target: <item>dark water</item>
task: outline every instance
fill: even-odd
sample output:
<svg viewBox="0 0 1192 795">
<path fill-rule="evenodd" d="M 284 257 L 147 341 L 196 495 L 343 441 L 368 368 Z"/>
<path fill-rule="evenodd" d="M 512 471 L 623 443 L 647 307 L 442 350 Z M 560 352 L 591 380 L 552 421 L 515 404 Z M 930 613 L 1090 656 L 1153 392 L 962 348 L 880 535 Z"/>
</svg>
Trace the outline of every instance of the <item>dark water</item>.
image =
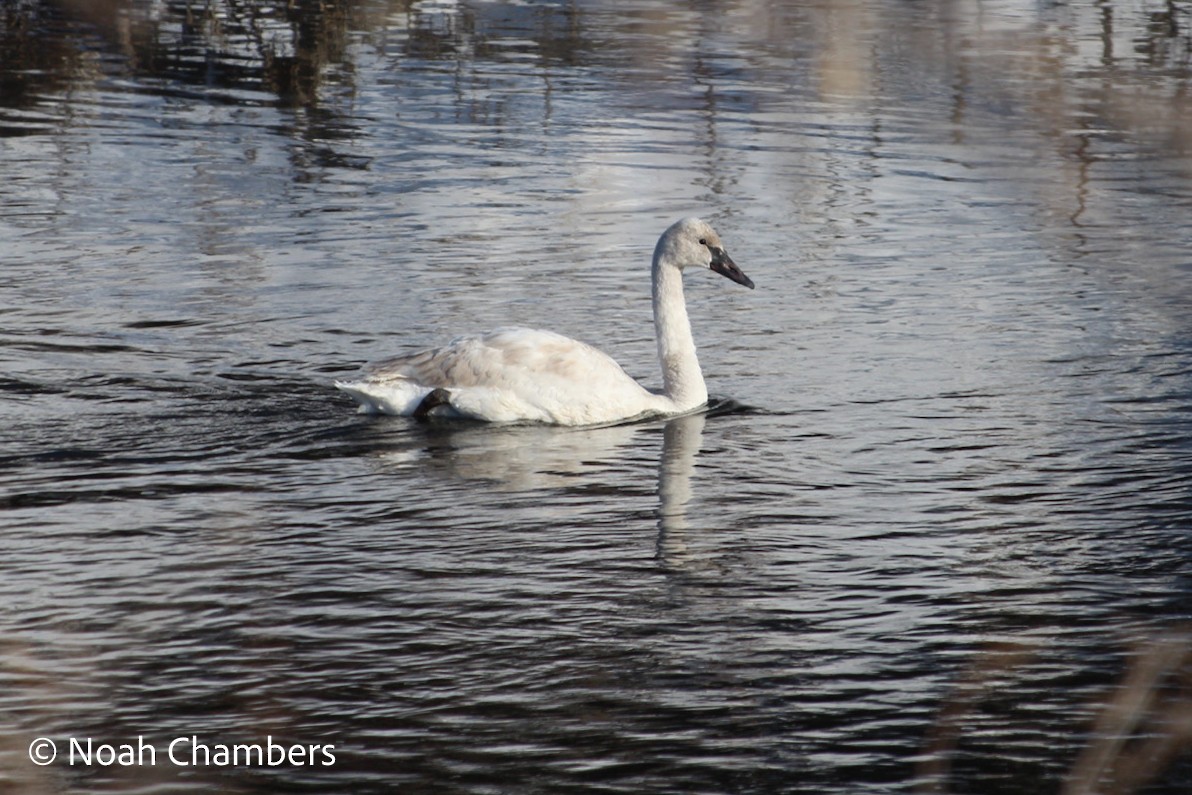
<svg viewBox="0 0 1192 795">
<path fill-rule="evenodd" d="M 1192 112 L 1187 96 L 1192 8 L 1185 3 L 626 3 L 2 1 L 0 24 L 0 790 L 169 792 L 1070 793 L 1101 763 L 1127 792 L 1186 793 L 1191 786 L 1187 624 L 1192 618 Z M 710 218 L 758 290 L 739 291 L 707 274 L 688 274 L 688 301 L 715 410 L 706 416 L 594 430 L 460 426 L 360 417 L 330 383 L 366 361 L 491 326 L 526 323 L 597 342 L 646 382 L 657 384 L 646 267 L 655 236 L 673 219 L 694 212 Z M 335 746 L 277 764 L 178 764 L 166 751 L 173 739 L 184 763 L 192 745 Z M 70 762 L 71 739 L 157 750 L 138 764 Z M 53 764 L 32 765 L 29 744 L 45 736 L 58 745 Z M 1106 705 L 1133 695 L 1122 721 L 1093 724 Z"/>
</svg>

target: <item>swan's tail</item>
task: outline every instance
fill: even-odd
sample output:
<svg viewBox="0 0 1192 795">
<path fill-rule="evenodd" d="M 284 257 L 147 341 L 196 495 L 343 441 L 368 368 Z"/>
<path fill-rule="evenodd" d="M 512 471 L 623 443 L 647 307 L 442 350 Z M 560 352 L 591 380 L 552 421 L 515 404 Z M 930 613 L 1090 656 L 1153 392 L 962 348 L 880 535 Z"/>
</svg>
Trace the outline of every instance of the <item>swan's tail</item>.
<svg viewBox="0 0 1192 795">
<path fill-rule="evenodd" d="M 335 382 L 336 388 L 352 396 L 359 404 L 359 413 L 382 414 L 409 416 L 415 412 L 432 389 L 403 379 L 397 379 L 384 382 L 371 381 Z"/>
</svg>

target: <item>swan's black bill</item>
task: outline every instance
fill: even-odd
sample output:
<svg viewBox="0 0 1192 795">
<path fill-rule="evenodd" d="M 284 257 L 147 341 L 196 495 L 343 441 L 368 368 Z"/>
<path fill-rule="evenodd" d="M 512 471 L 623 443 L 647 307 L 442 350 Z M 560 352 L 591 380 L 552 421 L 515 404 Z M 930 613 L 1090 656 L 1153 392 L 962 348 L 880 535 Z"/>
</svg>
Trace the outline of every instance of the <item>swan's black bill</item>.
<svg viewBox="0 0 1192 795">
<path fill-rule="evenodd" d="M 754 284 L 750 278 L 744 274 L 723 249 L 716 247 L 710 247 L 712 254 L 711 269 L 737 283 L 754 290 Z"/>
</svg>

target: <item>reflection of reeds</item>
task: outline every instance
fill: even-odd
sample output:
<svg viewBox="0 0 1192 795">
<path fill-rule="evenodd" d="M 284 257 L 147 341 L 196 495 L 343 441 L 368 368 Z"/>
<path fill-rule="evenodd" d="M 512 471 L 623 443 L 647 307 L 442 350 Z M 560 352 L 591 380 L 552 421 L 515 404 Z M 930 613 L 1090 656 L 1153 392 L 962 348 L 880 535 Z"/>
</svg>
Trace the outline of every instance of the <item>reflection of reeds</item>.
<svg viewBox="0 0 1192 795">
<path fill-rule="evenodd" d="M 66 18 L 78 20 L 108 40 L 126 57 L 128 67 L 139 74 L 207 88 L 258 89 L 275 93 L 283 104 L 304 105 L 314 101 L 324 67 L 343 58 L 349 19 L 359 3 L 355 0 L 167 0 L 152 7 L 134 0 L 55 0 L 56 7 Z M 24 26 L 34 36 L 39 27 L 30 23 Z M 5 64 L 10 69 L 21 64 Z M 2 28 L 14 28 L 13 22 Z"/>
<path fill-rule="evenodd" d="M 795 11 L 779 0 L 706 3 L 706 13 L 719 17 L 726 8 L 751 21 L 739 43 L 746 63 L 752 52 L 813 53 L 817 71 L 814 87 L 833 105 L 864 103 L 884 85 L 897 86 L 909 59 L 953 88 L 958 138 L 973 132 L 960 122 L 978 109 L 1007 107 L 1053 140 L 1067 153 L 1108 136 L 1128 134 L 1156 150 L 1185 154 L 1192 148 L 1192 106 L 1187 89 L 1192 40 L 1185 31 L 1186 12 L 1177 4 L 1144 8 L 1111 0 L 1034 13 L 987 14 L 951 0 L 915 5 L 838 0 Z M 399 36 L 382 35 L 383 50 L 425 60 L 477 61 L 500 56 L 506 48 L 490 46 L 504 37 L 534 40 L 534 51 L 550 62 L 584 65 L 598 51 L 596 62 L 632 64 L 635 82 L 652 73 L 669 79 L 678 57 L 659 57 L 669 46 L 685 52 L 691 44 L 673 32 L 687 27 L 665 5 L 633 16 L 624 27 L 588 28 L 617 9 L 616 4 L 587 3 L 580 9 L 527 12 L 514 5 L 482 12 L 471 3 L 451 3 L 449 13 L 412 0 L 150 0 L 0 0 L 0 53 L 5 71 L 16 75 L 16 101 L 22 100 L 22 82 L 36 79 L 54 86 L 88 79 L 78 70 L 79 53 L 92 49 L 95 32 L 120 51 L 130 72 L 178 85 L 269 92 L 284 106 L 304 107 L 316 104 L 328 84 L 352 91 L 351 40 L 369 30 L 391 31 L 404 19 Z M 63 46 L 62 24 L 46 22 L 48 17 L 84 22 L 84 27 L 65 25 L 79 46 Z M 451 19 L 449 25 L 430 21 L 441 15 Z M 45 91 L 29 90 L 29 103 Z M 12 106 L 15 99 L 0 97 L 0 104 Z"/>
<path fill-rule="evenodd" d="M 1192 749 L 1192 630 L 1179 630 L 1138 643 L 1125 675 L 1098 707 L 1089 740 L 1065 776 L 1060 795 L 1129 795 L 1158 779 L 1178 756 Z M 1006 678 L 1035 655 L 1035 648 L 1027 644 L 1008 644 L 992 648 L 977 657 L 942 710 L 926 739 L 916 778 L 918 793 L 947 794 L 951 775 L 951 759 L 963 735 L 965 725 L 983 700 L 997 691 Z"/>
</svg>

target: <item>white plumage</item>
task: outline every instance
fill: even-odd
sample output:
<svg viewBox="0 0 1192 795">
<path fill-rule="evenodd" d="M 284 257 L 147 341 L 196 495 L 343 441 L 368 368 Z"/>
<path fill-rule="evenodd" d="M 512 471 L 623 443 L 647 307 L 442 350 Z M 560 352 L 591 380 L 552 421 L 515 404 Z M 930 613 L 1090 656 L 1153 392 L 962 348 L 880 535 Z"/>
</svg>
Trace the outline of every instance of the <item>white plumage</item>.
<svg viewBox="0 0 1192 795">
<path fill-rule="evenodd" d="M 655 248 L 652 271 L 654 318 L 664 385 L 660 393 L 647 390 L 630 377 L 612 358 L 590 345 L 552 332 L 520 328 L 499 329 L 485 334 L 460 336 L 441 347 L 369 364 L 357 381 L 336 382 L 336 386 L 358 400 L 361 411 L 399 415 L 463 417 L 494 422 L 536 422 L 575 426 L 608 423 L 645 415 L 670 415 L 690 412 L 707 402 L 707 392 L 696 355 L 682 289 L 682 268 L 692 266 L 708 268 L 752 289 L 754 283 L 731 261 L 711 225 L 691 217 L 668 227 Z"/>
</svg>

